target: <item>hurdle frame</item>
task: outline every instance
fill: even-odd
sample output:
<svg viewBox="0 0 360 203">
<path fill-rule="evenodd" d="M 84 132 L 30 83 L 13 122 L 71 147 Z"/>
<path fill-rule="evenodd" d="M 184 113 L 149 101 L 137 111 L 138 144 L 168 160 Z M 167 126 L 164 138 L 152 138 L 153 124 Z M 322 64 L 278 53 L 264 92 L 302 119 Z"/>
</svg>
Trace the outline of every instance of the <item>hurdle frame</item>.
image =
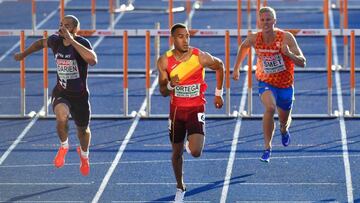
<svg viewBox="0 0 360 203">
<path fill-rule="evenodd" d="M 123 44 L 126 41 L 124 36 L 144 37 L 148 36 L 149 42 L 152 37 L 168 37 L 171 32 L 167 29 L 161 29 L 145 30 L 139 29 L 137 30 L 115 30 L 111 31 L 107 30 L 82 30 L 81 34 L 84 36 L 118 36 L 123 37 Z M 355 29 L 351 30 L 347 29 L 343 30 L 337 29 L 300 29 L 298 30 L 289 30 L 297 36 L 336 36 L 350 35 L 350 31 L 352 33 L 351 42 L 351 55 L 356 51 L 354 46 L 355 36 L 360 36 L 360 29 Z M 226 30 L 211 30 L 205 29 L 203 30 L 191 30 L 192 36 L 196 36 L 225 37 L 225 41 L 230 40 L 230 36 L 238 36 L 238 29 Z M 4 31 L 0 30 L 0 36 L 20 36 L 20 40 L 24 45 L 25 34 L 32 36 L 42 36 L 44 31 L 45 30 L 38 30 L 34 32 L 31 30 L 8 30 Z M 239 116 L 245 118 L 261 118 L 261 115 L 252 114 L 250 106 L 248 108 L 248 112 L 240 112 L 234 116 L 235 111 L 229 115 L 229 109 L 223 114 L 216 114 L 208 115 L 209 118 L 233 118 Z M 33 116 L 25 113 L 25 80 L 26 79 L 20 81 L 22 102 L 21 103 L 22 109 L 20 115 L 0 115 L 0 118 L 28 118 Z M 336 113 L 329 112 L 326 114 L 292 114 L 292 118 L 333 118 L 340 115 Z M 137 112 L 133 112 L 129 115 L 125 110 L 124 115 L 114 114 L 99 115 L 93 114 L 92 118 L 133 118 Z M 332 63 L 329 59 L 331 50 L 331 45 L 326 47 L 329 49 L 328 53 L 327 72 L 340 71 L 345 71 L 347 70 L 333 69 Z M 353 88 L 352 93 L 352 100 L 351 114 L 345 116 L 349 118 L 358 117 L 355 113 L 355 92 Z M 166 115 L 151 114 L 151 103 L 149 102 L 149 109 L 148 114 L 141 117 L 146 118 L 163 118 L 168 116 Z M 127 51 L 125 51 L 127 48 L 124 44 L 124 64 L 124 74 L 127 78 Z M 20 77 L 25 78 L 25 67 L 24 60 L 20 64 Z M 226 78 L 229 78 L 229 59 L 225 57 L 226 76 Z M 229 95 L 225 99 L 230 102 L 230 88 L 227 82 L 225 82 L 225 86 Z M 353 55 L 351 64 L 353 73 L 360 70 L 356 70 L 354 62 L 355 58 Z M 127 105 L 127 97 L 128 93 L 125 89 L 124 94 L 124 109 Z M 151 72 L 149 71 L 150 66 L 148 61 L 147 67 L 149 68 L 145 71 L 149 81 Z M 54 115 L 41 115 L 40 118 L 50 118 Z M 225 47 L 225 52 L 229 55 L 229 47 Z M 54 33 L 58 30 L 46 30 L 50 33 Z M 250 74 L 253 70 L 249 68 L 246 71 Z M 241 34 L 245 36 L 247 31 L 243 30 Z M 44 78 L 44 93 L 46 87 Z M 331 40 L 331 37 L 327 37 L 327 41 Z M 148 50 L 147 55 L 150 55 L 150 50 Z M 247 66 L 252 68 L 252 64 Z M 333 82 L 328 81 L 328 85 Z M 330 107 L 331 102 L 327 103 Z M 47 62 L 44 58 L 44 64 Z M 320 72 L 325 70 L 316 70 Z M 20 48 L 24 49 L 21 44 Z M 127 84 L 123 86 L 127 88 Z M 331 94 L 329 90 L 327 94 Z M 309 71 L 316 71 L 314 70 L 306 70 Z M 148 95 L 149 99 L 150 102 L 150 95 Z M 354 82 L 352 82 L 354 88 Z"/>
</svg>

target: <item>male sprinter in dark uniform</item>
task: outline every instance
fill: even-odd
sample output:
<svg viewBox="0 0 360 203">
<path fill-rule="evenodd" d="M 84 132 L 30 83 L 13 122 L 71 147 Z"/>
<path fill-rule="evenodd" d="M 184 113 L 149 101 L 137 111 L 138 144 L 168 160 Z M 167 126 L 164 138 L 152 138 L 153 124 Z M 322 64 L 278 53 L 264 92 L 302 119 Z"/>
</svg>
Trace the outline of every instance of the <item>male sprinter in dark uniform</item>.
<svg viewBox="0 0 360 203">
<path fill-rule="evenodd" d="M 202 153 L 205 137 L 205 93 L 207 86 L 204 80 L 205 76 L 205 67 L 208 67 L 216 72 L 216 87 L 215 91 L 214 104 L 216 108 L 220 108 L 224 105 L 222 96 L 223 92 L 224 64 L 220 59 L 213 56 L 194 47 L 189 47 L 190 37 L 189 31 L 184 24 L 174 24 L 171 29 L 171 34 L 174 44 L 174 48 L 168 51 L 160 57 L 157 63 L 159 74 L 159 78 L 160 91 L 163 96 L 170 96 L 169 134 L 172 145 L 172 163 L 175 176 L 177 183 L 177 190 L 175 196 L 175 203 L 183 203 L 186 189 L 183 179 L 183 157 L 184 141 L 187 134 L 186 149 L 193 157 L 199 157 Z"/>
<path fill-rule="evenodd" d="M 61 21 L 59 29 L 59 34 L 54 34 L 46 39 L 40 39 L 36 41 L 22 53 L 16 53 L 14 57 L 18 62 L 27 56 L 45 47 L 50 47 L 54 54 L 57 67 L 57 83 L 52 92 L 52 100 L 53 110 L 56 116 L 58 135 L 61 141 L 61 145 L 54 160 L 55 167 L 62 168 L 65 162 L 65 157 L 69 149 L 68 136 L 68 119 L 70 114 L 73 118 L 77 127 L 77 133 L 81 147 L 76 148 L 80 158 L 80 171 L 83 176 L 87 176 L 90 172 L 89 155 L 89 149 L 91 134 L 89 126 L 90 116 L 89 91 L 87 85 L 87 75 L 88 65 L 94 66 L 97 62 L 97 56 L 88 40 L 76 34 L 80 28 L 80 22 L 74 15 L 67 15 Z"/>
</svg>

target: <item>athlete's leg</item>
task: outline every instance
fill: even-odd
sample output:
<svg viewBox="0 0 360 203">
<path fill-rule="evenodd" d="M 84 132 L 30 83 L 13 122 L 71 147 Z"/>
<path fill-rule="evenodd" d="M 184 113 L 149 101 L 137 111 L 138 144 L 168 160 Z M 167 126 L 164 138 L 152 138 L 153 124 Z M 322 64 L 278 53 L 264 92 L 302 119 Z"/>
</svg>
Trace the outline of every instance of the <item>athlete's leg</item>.
<svg viewBox="0 0 360 203">
<path fill-rule="evenodd" d="M 72 106 L 71 111 L 71 115 L 77 127 L 77 135 L 80 143 L 81 149 L 83 153 L 82 154 L 88 153 L 90 144 L 91 136 L 90 126 L 89 128 L 91 110 L 87 95 L 86 96 L 82 98 L 77 100 L 73 100 L 71 104 Z"/>
<path fill-rule="evenodd" d="M 203 106 L 198 106 L 189 110 L 189 116 L 187 121 L 185 125 L 188 133 L 186 147 L 188 152 L 194 157 L 199 157 L 201 156 L 204 145 L 205 137 L 205 107 Z"/>
<path fill-rule="evenodd" d="M 272 146 L 271 143 L 274 133 L 275 127 L 274 116 L 276 108 L 276 105 L 274 97 L 272 91 L 269 90 L 265 91 L 261 94 L 261 100 L 265 109 L 265 113 L 264 111 L 262 122 L 263 121 L 264 141 L 265 149 L 271 149 Z"/>
<path fill-rule="evenodd" d="M 168 122 L 169 136 L 172 147 L 172 155 L 171 157 L 173 169 L 175 177 L 177 184 L 177 188 L 183 190 L 181 191 L 185 191 L 186 188 L 183 179 L 183 158 L 184 142 L 186 134 L 186 131 L 185 124 L 180 118 L 184 115 L 184 111 L 180 110 L 176 107 L 171 105 L 170 109 L 170 113 Z"/>
<path fill-rule="evenodd" d="M 77 127 L 77 134 L 80 144 L 81 148 L 83 152 L 87 152 L 89 148 L 90 144 L 91 136 L 91 132 L 89 126 L 82 127 L 78 126 Z"/>
<path fill-rule="evenodd" d="M 58 136 L 61 142 L 61 146 L 60 146 L 56 155 L 54 159 L 54 163 L 55 167 L 60 168 L 64 166 L 65 161 L 65 157 L 67 153 L 69 148 L 68 139 L 68 126 L 69 108 L 67 104 L 66 103 L 62 103 L 58 100 L 59 103 L 52 104 L 54 105 L 54 112 L 56 116 L 56 125 Z"/>
<path fill-rule="evenodd" d="M 184 192 L 185 188 L 185 185 L 183 179 L 183 152 L 184 142 L 180 142 L 176 143 L 172 143 L 172 163 L 173 169 L 175 176 L 177 184 L 177 188 L 182 189 Z"/>
<path fill-rule="evenodd" d="M 89 148 L 91 136 L 90 128 L 87 126 L 82 127 L 78 126 L 77 127 L 77 133 L 80 143 L 80 147 L 78 147 L 77 151 L 80 157 L 80 171 L 83 176 L 87 176 L 88 175 L 90 171 L 89 154 Z"/>
<path fill-rule="evenodd" d="M 68 128 L 69 130 L 68 124 L 68 120 L 70 113 L 70 111 L 68 105 L 64 103 L 57 103 L 54 108 L 54 112 L 56 116 L 56 126 L 58 135 L 61 141 L 61 142 L 65 142 L 68 138 Z"/>
<path fill-rule="evenodd" d="M 203 134 L 196 133 L 194 134 L 188 135 L 188 147 L 190 151 L 192 156 L 195 157 L 199 157 L 201 156 L 204 145 L 204 141 L 205 137 Z"/>
<path fill-rule="evenodd" d="M 287 132 L 291 122 L 291 112 L 294 99 L 294 89 L 291 85 L 291 87 L 280 89 L 278 89 L 277 99 L 276 104 L 277 102 L 277 107 L 279 118 L 280 128 L 281 134 L 285 134 Z"/>
<path fill-rule="evenodd" d="M 291 109 L 289 110 L 285 110 L 281 108 L 277 107 L 279 119 L 280 126 L 280 130 L 281 134 L 285 134 L 288 130 L 288 129 L 290 126 L 292 120 L 291 115 Z"/>
</svg>

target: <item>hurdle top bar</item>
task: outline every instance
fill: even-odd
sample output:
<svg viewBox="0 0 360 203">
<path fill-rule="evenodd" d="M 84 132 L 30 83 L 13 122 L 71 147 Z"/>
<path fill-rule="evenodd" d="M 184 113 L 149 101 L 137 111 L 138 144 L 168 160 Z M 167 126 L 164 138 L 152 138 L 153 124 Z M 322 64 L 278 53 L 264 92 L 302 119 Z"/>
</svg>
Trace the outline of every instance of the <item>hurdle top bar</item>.
<svg viewBox="0 0 360 203">
<path fill-rule="evenodd" d="M 127 31 L 128 36 L 137 37 L 145 36 L 147 31 L 149 31 L 151 36 L 170 36 L 170 31 L 167 29 L 119 29 L 115 30 L 79 30 L 78 35 L 90 37 L 92 36 L 96 37 L 100 36 L 109 37 L 120 37 L 124 35 L 124 31 Z M 350 36 L 352 30 L 356 36 L 360 36 L 360 29 L 283 29 L 290 32 L 296 36 L 326 36 L 329 30 L 331 31 L 333 36 Z M 227 30 L 230 36 L 238 36 L 238 30 L 236 29 L 191 29 L 189 33 L 193 36 L 210 37 L 214 37 L 218 36 L 220 37 L 225 36 Z M 25 31 L 24 32 L 26 36 L 35 36 L 42 37 L 45 30 L 36 30 L 28 29 L 24 30 L 14 29 L 4 30 L 6 29 L 0 29 L 0 37 L 20 36 L 21 31 Z M 241 36 L 246 36 L 249 30 L 245 29 L 240 31 Z M 46 30 L 50 34 L 56 33 L 59 31 L 52 29 Z M 255 32 L 260 30 L 252 29 L 251 32 Z"/>
</svg>

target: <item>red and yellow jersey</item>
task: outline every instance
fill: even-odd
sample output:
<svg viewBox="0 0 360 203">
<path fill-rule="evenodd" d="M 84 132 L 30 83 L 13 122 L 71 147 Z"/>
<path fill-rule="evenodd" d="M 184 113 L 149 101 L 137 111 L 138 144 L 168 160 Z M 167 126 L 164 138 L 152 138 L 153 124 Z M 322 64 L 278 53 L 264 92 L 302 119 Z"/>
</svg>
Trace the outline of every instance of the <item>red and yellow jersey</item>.
<svg viewBox="0 0 360 203">
<path fill-rule="evenodd" d="M 186 107 L 196 106 L 200 106 L 206 103 L 205 97 L 205 93 L 207 86 L 204 80 L 205 76 L 205 71 L 204 67 L 200 64 L 199 59 L 199 49 L 195 48 L 191 48 L 192 54 L 189 59 L 183 62 L 177 61 L 172 51 L 172 50 L 167 51 L 166 53 L 168 64 L 167 71 L 169 78 L 171 78 L 178 74 L 179 79 L 179 83 L 171 94 L 171 105 Z"/>
<path fill-rule="evenodd" d="M 265 44 L 263 41 L 262 32 L 258 32 L 256 35 L 255 50 L 257 55 L 256 74 L 256 78 L 261 81 L 268 83 L 276 87 L 281 88 L 285 88 L 289 87 L 293 85 L 294 77 L 294 62 L 288 57 L 281 52 L 281 49 L 285 34 L 285 32 L 281 30 L 277 29 L 276 34 L 275 40 L 270 44 Z"/>
</svg>

